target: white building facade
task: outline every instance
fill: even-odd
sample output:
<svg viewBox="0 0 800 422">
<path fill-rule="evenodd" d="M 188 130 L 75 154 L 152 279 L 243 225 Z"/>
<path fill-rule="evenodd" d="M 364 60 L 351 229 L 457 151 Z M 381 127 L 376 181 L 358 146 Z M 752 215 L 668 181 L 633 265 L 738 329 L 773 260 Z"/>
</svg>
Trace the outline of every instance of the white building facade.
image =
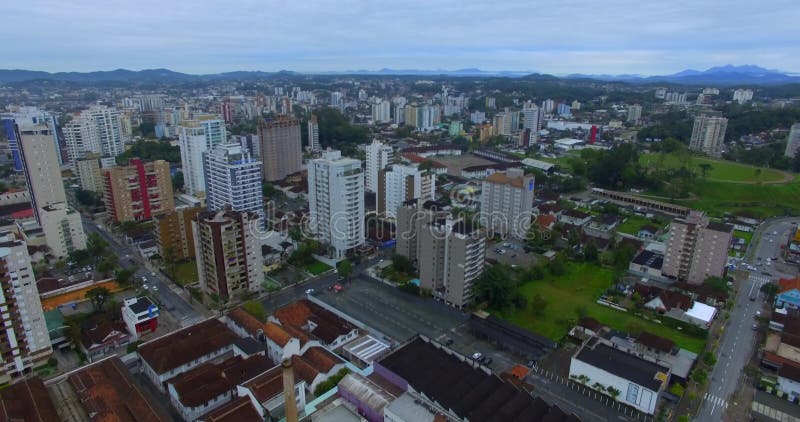
<svg viewBox="0 0 800 422">
<path fill-rule="evenodd" d="M 394 161 L 394 156 L 393 148 L 374 138 L 373 143 L 366 145 L 366 180 L 365 189 L 369 192 L 378 192 L 378 182 L 379 172 Z"/>
<path fill-rule="evenodd" d="M 262 162 L 253 158 L 249 151 L 238 144 L 225 143 L 217 146 L 204 154 L 205 162 L 205 168 L 206 204 L 209 211 L 223 210 L 229 206 L 235 211 L 249 211 L 259 215 L 262 224 L 264 224 L 265 216 L 262 187 Z"/>
<path fill-rule="evenodd" d="M 205 186 L 203 154 L 216 146 L 225 142 L 227 137 L 225 124 L 221 117 L 213 115 L 201 115 L 192 120 L 184 120 L 179 127 L 179 141 L 182 165 L 185 183 L 185 188 L 188 193 L 196 196 L 205 192 Z"/>
</svg>

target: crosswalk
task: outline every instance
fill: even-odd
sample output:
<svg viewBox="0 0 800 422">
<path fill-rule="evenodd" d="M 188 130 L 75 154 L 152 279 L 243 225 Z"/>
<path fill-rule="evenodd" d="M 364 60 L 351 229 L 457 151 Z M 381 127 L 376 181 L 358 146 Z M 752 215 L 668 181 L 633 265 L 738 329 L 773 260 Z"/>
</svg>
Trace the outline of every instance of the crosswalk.
<svg viewBox="0 0 800 422">
<path fill-rule="evenodd" d="M 749 280 L 755 283 L 759 288 L 764 284 L 771 282 L 771 278 L 772 277 L 761 274 L 751 272 L 749 276 Z"/>
<path fill-rule="evenodd" d="M 722 408 L 727 409 L 728 405 L 727 401 L 721 398 L 708 393 L 706 393 L 704 397 L 705 401 L 712 405 L 715 405 Z"/>
</svg>

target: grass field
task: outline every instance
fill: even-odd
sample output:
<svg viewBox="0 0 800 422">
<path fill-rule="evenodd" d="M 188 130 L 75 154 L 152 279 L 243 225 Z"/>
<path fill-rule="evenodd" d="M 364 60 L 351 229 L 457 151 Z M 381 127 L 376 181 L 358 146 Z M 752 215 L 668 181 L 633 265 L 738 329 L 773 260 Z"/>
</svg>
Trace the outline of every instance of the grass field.
<svg viewBox="0 0 800 422">
<path fill-rule="evenodd" d="M 188 261 L 177 264 L 175 270 L 176 282 L 181 285 L 185 285 L 194 283 L 198 281 L 198 278 L 196 262 L 193 260 Z"/>
<path fill-rule="evenodd" d="M 585 311 L 586 315 L 595 318 L 603 324 L 619 330 L 635 333 L 644 330 L 673 340 L 679 346 L 693 352 L 701 352 L 706 340 L 686 335 L 669 327 L 642 319 L 632 314 L 616 310 L 596 303 L 597 298 L 609 287 L 613 284 L 613 275 L 610 270 L 588 263 L 570 263 L 566 275 L 555 277 L 550 275 L 543 280 L 531 281 L 520 287 L 522 294 L 529 299 L 538 293 L 549 304 L 539 316 L 535 314 L 530 304 L 526 308 L 507 312 L 492 311 L 497 315 L 513 323 L 555 340 L 560 340 L 577 321 L 579 313 Z"/>
<path fill-rule="evenodd" d="M 731 182 L 774 182 L 784 180 L 784 175 L 782 172 L 772 169 L 756 167 L 723 160 L 715 160 L 707 158 L 694 156 L 682 157 L 676 154 L 666 154 L 661 165 L 664 168 L 678 168 L 682 165 L 686 165 L 691 169 L 697 172 L 698 176 L 702 174 L 700 164 L 710 164 L 711 168 L 707 175 L 707 179 L 712 181 Z M 657 162 L 660 160 L 660 154 L 644 154 L 640 156 L 640 162 L 644 167 L 658 166 Z M 756 174 L 757 169 L 761 170 L 759 175 Z"/>
<path fill-rule="evenodd" d="M 617 232 L 624 233 L 633 235 L 637 235 L 642 226 L 647 225 L 652 225 L 657 226 L 648 219 L 637 215 L 631 215 L 625 217 L 625 221 L 617 227 Z"/>
<path fill-rule="evenodd" d="M 314 260 L 316 261 L 306 266 L 305 265 L 304 269 L 313 275 L 317 275 L 329 270 L 333 268 L 328 265 L 322 262 Z"/>
<path fill-rule="evenodd" d="M 796 180 L 785 184 L 755 185 L 739 184 L 709 181 L 700 181 L 690 190 L 698 199 L 690 200 L 675 200 L 678 204 L 705 211 L 712 215 L 721 216 L 726 212 L 762 218 L 787 214 L 800 215 L 800 181 Z"/>
</svg>

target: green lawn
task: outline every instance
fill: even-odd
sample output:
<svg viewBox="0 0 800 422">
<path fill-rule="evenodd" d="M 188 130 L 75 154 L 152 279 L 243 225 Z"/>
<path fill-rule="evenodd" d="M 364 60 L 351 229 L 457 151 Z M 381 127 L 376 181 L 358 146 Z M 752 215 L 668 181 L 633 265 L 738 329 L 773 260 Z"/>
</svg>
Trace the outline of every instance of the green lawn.
<svg viewBox="0 0 800 422">
<path fill-rule="evenodd" d="M 633 235 L 637 235 L 642 226 L 650 224 L 656 226 L 648 219 L 644 217 L 636 215 L 625 216 L 625 221 L 617 227 L 617 232 L 624 233 Z"/>
<path fill-rule="evenodd" d="M 331 269 L 332 267 L 322 262 L 316 260 L 310 264 L 305 266 L 304 269 L 313 275 L 318 275 L 322 273 Z"/>
<path fill-rule="evenodd" d="M 675 200 L 676 203 L 696 209 L 704 210 L 712 215 L 721 216 L 726 212 L 752 216 L 758 218 L 764 218 L 783 215 L 787 212 L 794 215 L 800 214 L 800 181 L 796 180 L 786 184 L 754 185 L 729 183 L 709 181 L 699 181 L 690 191 L 698 198 L 694 200 Z"/>
<path fill-rule="evenodd" d="M 762 182 L 779 181 L 784 179 L 784 175 L 779 171 L 772 169 L 756 167 L 723 160 L 715 160 L 707 158 L 695 156 L 688 156 L 688 158 L 684 158 L 676 154 L 667 154 L 660 165 L 664 168 L 676 168 L 685 165 L 697 172 L 698 176 L 702 174 L 700 165 L 705 163 L 711 165 L 711 168 L 707 175 L 707 179 L 712 181 L 747 182 Z M 659 167 L 660 154 L 642 154 L 639 161 L 643 166 L 648 167 L 652 166 Z M 757 169 L 760 169 L 760 175 L 756 175 Z"/>
<path fill-rule="evenodd" d="M 686 335 L 669 327 L 642 319 L 634 315 L 597 304 L 596 300 L 605 290 L 613 284 L 613 271 L 588 263 L 570 263 L 566 275 L 556 277 L 549 275 L 543 280 L 531 281 L 520 287 L 521 292 L 529 299 L 537 294 L 546 300 L 547 306 L 540 316 L 535 315 L 530 304 L 525 308 L 508 312 L 491 311 L 499 316 L 513 323 L 555 340 L 562 339 L 576 322 L 581 309 L 585 310 L 587 316 L 593 317 L 602 323 L 615 329 L 635 333 L 644 330 L 673 340 L 679 346 L 693 352 L 700 352 L 705 344 L 705 340 Z"/>
<path fill-rule="evenodd" d="M 196 262 L 193 260 L 183 262 L 176 265 L 175 273 L 176 277 L 176 282 L 181 285 L 185 285 L 193 283 L 198 281 L 198 278 Z"/>
</svg>

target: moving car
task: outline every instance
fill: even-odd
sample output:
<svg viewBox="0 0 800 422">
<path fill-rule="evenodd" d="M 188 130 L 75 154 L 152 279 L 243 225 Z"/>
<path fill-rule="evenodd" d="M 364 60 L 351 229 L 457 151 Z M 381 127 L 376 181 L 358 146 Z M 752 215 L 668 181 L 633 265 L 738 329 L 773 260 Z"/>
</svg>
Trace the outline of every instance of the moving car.
<svg viewBox="0 0 800 422">
<path fill-rule="evenodd" d="M 308 294 L 312 294 L 316 291 L 312 288 L 308 288 L 310 289 L 306 289 L 305 293 Z"/>
</svg>

